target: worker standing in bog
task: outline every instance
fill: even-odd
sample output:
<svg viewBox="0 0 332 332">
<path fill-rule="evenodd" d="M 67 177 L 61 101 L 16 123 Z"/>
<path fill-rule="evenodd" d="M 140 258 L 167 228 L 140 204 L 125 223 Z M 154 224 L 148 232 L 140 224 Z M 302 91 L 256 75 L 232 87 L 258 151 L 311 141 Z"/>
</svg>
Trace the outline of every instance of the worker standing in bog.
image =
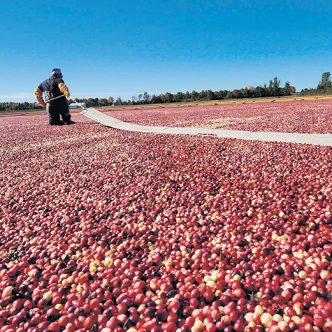
<svg viewBox="0 0 332 332">
<path fill-rule="evenodd" d="M 38 101 L 39 106 L 46 109 L 48 113 L 49 119 L 49 124 L 52 125 L 73 124 L 74 123 L 71 119 L 71 116 L 69 112 L 69 107 L 67 98 L 70 98 L 70 93 L 65 83 L 64 84 L 62 73 L 60 69 L 53 69 L 52 73 L 50 78 L 42 82 L 37 88 L 35 92 L 35 95 Z M 43 96 L 43 92 L 45 95 L 45 102 Z M 60 114 L 62 119 L 63 121 L 60 120 Z"/>
</svg>

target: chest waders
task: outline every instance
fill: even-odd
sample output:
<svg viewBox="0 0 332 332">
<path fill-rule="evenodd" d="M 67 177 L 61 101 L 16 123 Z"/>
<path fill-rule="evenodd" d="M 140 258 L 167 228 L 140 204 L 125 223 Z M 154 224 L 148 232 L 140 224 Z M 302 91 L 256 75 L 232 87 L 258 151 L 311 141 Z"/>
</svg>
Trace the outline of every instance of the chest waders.
<svg viewBox="0 0 332 332">
<path fill-rule="evenodd" d="M 46 108 L 49 118 L 49 124 L 52 125 L 57 125 L 61 124 L 60 118 L 60 114 L 62 119 L 65 123 L 70 123 L 71 121 L 71 116 L 69 112 L 69 108 L 67 98 L 63 95 L 47 100 L 46 103 Z"/>
</svg>

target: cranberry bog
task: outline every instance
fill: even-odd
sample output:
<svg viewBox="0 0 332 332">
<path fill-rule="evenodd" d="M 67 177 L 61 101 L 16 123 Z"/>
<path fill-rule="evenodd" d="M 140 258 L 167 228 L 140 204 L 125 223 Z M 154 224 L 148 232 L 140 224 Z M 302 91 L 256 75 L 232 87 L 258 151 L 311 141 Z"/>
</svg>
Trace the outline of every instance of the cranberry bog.
<svg viewBox="0 0 332 332">
<path fill-rule="evenodd" d="M 150 134 L 119 131 L 102 126 L 74 113 L 75 126 L 47 126 L 47 114 L 37 115 L 0 117 L 1 159 L 0 184 L 0 331 L 104 331 L 156 331 L 332 331 L 331 281 L 332 165 L 332 147 L 302 144 L 249 141 L 211 137 Z M 143 109 L 107 110 L 112 116 L 135 123 L 174 126 L 195 126 L 243 130 L 309 133 L 332 133 L 332 100 L 249 104 L 170 107 L 158 107 Z"/>
</svg>

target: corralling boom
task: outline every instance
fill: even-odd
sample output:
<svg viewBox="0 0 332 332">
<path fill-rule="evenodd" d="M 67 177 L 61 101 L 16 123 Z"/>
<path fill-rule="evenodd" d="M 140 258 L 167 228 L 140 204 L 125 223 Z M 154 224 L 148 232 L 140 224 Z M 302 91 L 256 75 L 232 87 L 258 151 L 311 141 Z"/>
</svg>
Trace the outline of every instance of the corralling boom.
<svg viewBox="0 0 332 332">
<path fill-rule="evenodd" d="M 271 142 L 281 142 L 296 143 L 316 145 L 327 146 L 332 146 L 332 134 L 314 134 L 292 133 L 270 132 L 255 132 L 232 130 L 202 128 L 190 127 L 174 127 L 152 126 L 142 125 L 125 122 L 110 116 L 106 115 L 99 111 L 93 108 L 83 109 L 81 114 L 103 125 L 117 129 L 129 131 L 150 133 L 165 134 L 192 135 L 200 135 L 213 136 L 221 138 L 231 138 L 247 140 L 255 140 Z"/>
</svg>

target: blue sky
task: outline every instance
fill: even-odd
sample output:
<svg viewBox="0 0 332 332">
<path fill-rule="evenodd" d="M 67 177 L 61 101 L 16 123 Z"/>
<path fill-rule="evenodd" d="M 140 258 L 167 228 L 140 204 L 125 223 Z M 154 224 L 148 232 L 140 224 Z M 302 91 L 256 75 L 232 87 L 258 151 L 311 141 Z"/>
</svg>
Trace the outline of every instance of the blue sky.
<svg viewBox="0 0 332 332">
<path fill-rule="evenodd" d="M 49 76 L 52 68 L 57 67 L 62 69 L 65 81 L 74 97 L 119 97 L 126 99 L 146 91 L 151 94 L 157 93 L 210 89 L 217 90 L 262 85 L 277 75 L 283 85 L 287 80 L 299 89 L 316 86 L 324 71 L 332 71 L 332 1 L 262 0 L 219 0 L 210 1 L 182 0 L 160 1 L 137 0 L 133 1 L 39 0 L 2 0 L 0 4 L 1 40 L 0 61 L 0 101 L 34 100 L 33 91 L 38 84 Z"/>
</svg>

